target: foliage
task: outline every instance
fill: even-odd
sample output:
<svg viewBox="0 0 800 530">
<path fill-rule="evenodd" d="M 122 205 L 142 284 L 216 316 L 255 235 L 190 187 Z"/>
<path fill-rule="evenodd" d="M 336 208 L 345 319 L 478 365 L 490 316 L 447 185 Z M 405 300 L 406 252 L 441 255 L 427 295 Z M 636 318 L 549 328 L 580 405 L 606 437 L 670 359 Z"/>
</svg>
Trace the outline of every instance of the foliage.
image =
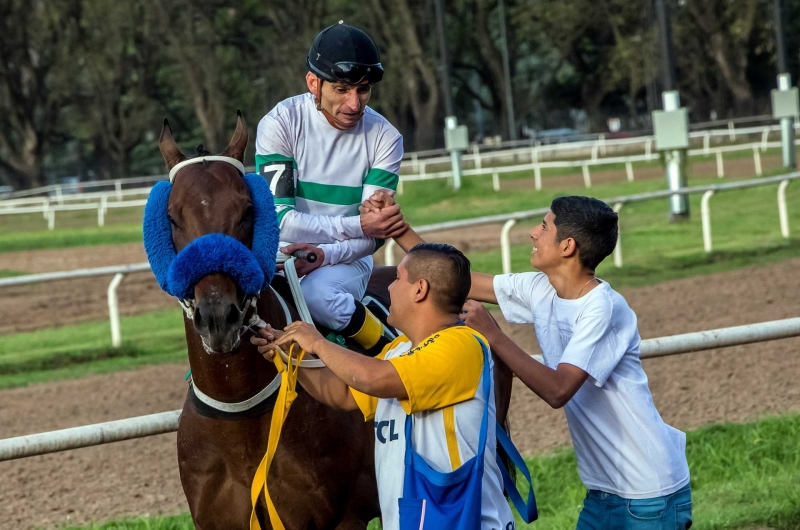
<svg viewBox="0 0 800 530">
<path fill-rule="evenodd" d="M 365 28 L 382 48 L 386 80 L 375 87 L 371 104 L 402 131 L 408 151 L 441 147 L 444 110 L 433 1 L 427 0 L 299 0 L 292 2 L 241 0 L 204 2 L 202 10 L 187 0 L 148 0 L 144 2 L 114 2 L 110 0 L 6 0 L 0 8 L 0 183 L 24 189 L 76 175 L 85 180 L 157 172 L 164 169 L 155 143 L 163 116 L 170 118 L 180 142 L 187 148 L 201 142 L 212 151 L 222 150 L 233 127 L 236 109 L 243 110 L 253 135 L 258 120 L 280 100 L 305 91 L 305 55 L 316 31 L 341 19 Z M 622 0 L 504 0 L 513 109 L 519 131 L 572 126 L 604 132 L 607 116 L 621 117 L 627 130 L 640 129 L 649 123 L 649 111 L 659 107 L 659 56 L 652 2 L 639 3 Z M 776 83 L 771 3 L 754 0 L 670 1 L 679 89 L 694 121 L 769 111 L 769 91 Z M 509 134 L 498 0 L 443 0 L 455 114 L 470 127 L 473 137 Z M 786 40 L 789 51 L 797 48 L 800 0 L 786 0 Z M 797 77 L 798 55 L 789 56 L 790 72 Z"/>
</svg>

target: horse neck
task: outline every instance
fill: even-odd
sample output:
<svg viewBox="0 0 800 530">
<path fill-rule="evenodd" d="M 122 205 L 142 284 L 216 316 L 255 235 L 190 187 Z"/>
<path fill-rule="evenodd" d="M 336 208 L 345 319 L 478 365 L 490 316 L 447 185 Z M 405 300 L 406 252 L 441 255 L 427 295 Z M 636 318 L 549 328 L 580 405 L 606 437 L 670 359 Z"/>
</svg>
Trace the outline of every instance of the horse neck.
<svg viewBox="0 0 800 530">
<path fill-rule="evenodd" d="M 200 337 L 196 332 L 191 320 L 185 319 L 186 336 L 193 384 L 205 394 L 219 401 L 226 402 L 236 402 L 248 399 L 264 389 L 277 376 L 277 369 L 273 363 L 265 360 L 250 341 L 251 332 L 244 332 L 237 354 L 209 354 L 204 350 Z M 257 308 L 259 317 L 277 329 L 282 329 L 286 325 L 284 312 L 272 289 L 267 289 L 261 292 Z"/>
</svg>

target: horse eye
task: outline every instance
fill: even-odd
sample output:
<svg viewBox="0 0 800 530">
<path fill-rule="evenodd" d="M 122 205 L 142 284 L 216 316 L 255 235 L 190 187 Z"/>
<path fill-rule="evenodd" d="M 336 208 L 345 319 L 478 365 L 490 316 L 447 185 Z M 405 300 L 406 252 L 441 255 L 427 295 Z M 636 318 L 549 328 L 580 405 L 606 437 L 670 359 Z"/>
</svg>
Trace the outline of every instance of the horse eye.
<svg viewBox="0 0 800 530">
<path fill-rule="evenodd" d="M 177 224 L 171 215 L 167 214 L 168 219 L 172 226 L 176 227 L 174 228 L 179 228 Z"/>
<path fill-rule="evenodd" d="M 241 224 L 243 224 L 250 221 L 252 217 L 253 211 L 253 210 L 252 206 L 249 206 L 244 212 L 241 218 L 240 223 Z"/>
</svg>

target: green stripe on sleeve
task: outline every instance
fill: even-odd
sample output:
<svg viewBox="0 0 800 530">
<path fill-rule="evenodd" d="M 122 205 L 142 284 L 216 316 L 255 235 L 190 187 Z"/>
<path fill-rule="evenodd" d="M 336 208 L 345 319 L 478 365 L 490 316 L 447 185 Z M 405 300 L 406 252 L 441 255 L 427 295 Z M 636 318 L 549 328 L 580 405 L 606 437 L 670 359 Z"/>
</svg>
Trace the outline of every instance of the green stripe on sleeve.
<svg viewBox="0 0 800 530">
<path fill-rule="evenodd" d="M 364 185 L 372 185 L 390 189 L 394 191 L 396 190 L 399 180 L 399 175 L 381 169 L 371 168 L 364 179 Z"/>
<path fill-rule="evenodd" d="M 282 198 L 275 197 L 274 200 L 274 204 L 277 205 L 288 205 L 295 206 L 296 202 L 294 197 L 290 197 Z"/>
<path fill-rule="evenodd" d="M 282 209 L 277 213 L 277 217 L 279 228 L 282 223 L 283 219 L 288 212 L 295 209 L 293 208 L 295 207 L 286 207 Z"/>
<path fill-rule="evenodd" d="M 255 164 L 258 171 L 260 172 L 262 164 L 265 164 L 277 162 L 292 162 L 292 168 L 296 170 L 297 166 L 296 160 L 294 158 L 279 154 L 275 154 L 261 155 L 257 154 L 255 157 Z"/>
<path fill-rule="evenodd" d="M 343 205 L 348 206 L 361 203 L 362 191 L 362 186 L 353 187 L 349 186 L 332 185 L 301 181 L 297 181 L 297 185 L 296 196 L 309 200 L 330 204 Z"/>
</svg>

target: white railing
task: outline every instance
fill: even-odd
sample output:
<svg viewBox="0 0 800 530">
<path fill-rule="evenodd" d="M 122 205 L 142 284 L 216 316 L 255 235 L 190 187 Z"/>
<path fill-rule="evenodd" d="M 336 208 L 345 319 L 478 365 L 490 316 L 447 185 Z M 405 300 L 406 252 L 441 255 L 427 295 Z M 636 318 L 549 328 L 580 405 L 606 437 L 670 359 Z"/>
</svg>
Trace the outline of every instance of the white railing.
<svg viewBox="0 0 800 530">
<path fill-rule="evenodd" d="M 53 204 L 48 200 L 37 206 L 24 206 L 8 208 L 3 208 L 0 203 L 0 215 L 17 215 L 24 214 L 39 213 L 43 215 L 48 224 L 48 229 L 52 231 L 55 227 L 55 222 L 56 212 L 62 211 L 74 211 L 97 210 L 97 227 L 103 227 L 105 223 L 105 217 L 109 209 L 123 208 L 142 207 L 146 204 L 147 199 L 124 201 L 115 201 L 109 202 L 107 194 L 100 196 L 100 201 L 95 203 L 63 204 Z M 143 194 L 143 192 L 136 194 Z"/>
<path fill-rule="evenodd" d="M 113 347 L 119 347 L 121 343 L 121 337 L 117 288 L 126 274 L 137 272 L 150 271 L 150 267 L 148 263 L 135 264 L 85 269 L 35 274 L 0 279 L 0 287 L 14 286 L 60 280 L 101 276 L 113 274 L 114 276 L 107 290 L 107 296 L 112 342 Z"/>
<path fill-rule="evenodd" d="M 784 238 L 789 238 L 789 225 L 785 191 L 790 181 L 800 178 L 800 171 L 790 174 L 758 179 L 714 185 L 689 187 L 678 190 L 664 190 L 607 199 L 603 201 L 611 205 L 618 214 L 625 204 L 669 197 L 676 194 L 687 195 L 698 193 L 704 194 L 701 204 L 701 215 L 705 252 L 712 252 L 709 198 L 716 192 L 778 184 L 777 200 L 781 233 Z M 427 225 L 415 228 L 416 232 L 420 234 L 504 223 L 500 236 L 501 254 L 504 274 L 511 272 L 511 258 L 510 231 L 518 221 L 544 216 L 550 208 L 539 208 L 534 210 L 530 210 Z M 394 252 L 396 244 L 393 240 L 389 240 L 384 247 L 384 261 L 386 265 L 395 265 Z M 623 265 L 622 257 L 621 238 L 618 238 L 617 245 L 614 251 L 614 265 L 619 268 Z"/>
<path fill-rule="evenodd" d="M 476 168 L 461 171 L 463 176 L 479 176 L 492 175 L 494 191 L 500 191 L 500 174 L 526 171 L 534 173 L 534 189 L 542 190 L 542 170 L 561 168 L 581 168 L 585 188 L 592 188 L 591 171 L 592 166 L 615 165 L 625 165 L 627 181 L 634 182 L 635 176 L 633 164 L 659 160 L 659 155 L 648 150 L 647 154 L 599 158 L 587 160 L 567 160 L 540 162 L 535 154 L 530 154 L 530 163 L 485 168 L 478 164 Z M 778 142 L 767 142 L 766 136 L 762 136 L 762 141 L 751 143 L 726 146 L 710 147 L 706 144 L 703 149 L 691 149 L 687 151 L 688 157 L 709 156 L 714 155 L 716 159 L 718 177 L 721 178 L 725 175 L 723 153 L 752 151 L 755 175 L 759 176 L 763 174 L 760 154 L 770 148 L 780 148 L 782 144 Z M 409 174 L 401 175 L 397 190 L 399 195 L 404 192 L 404 183 L 425 180 L 452 178 L 452 171 L 443 171 L 425 174 L 424 170 L 417 174 Z M 495 152 L 492 156 L 513 156 L 513 152 Z M 800 146 L 800 138 L 794 144 Z"/>
<path fill-rule="evenodd" d="M 173 432 L 177 430 L 181 410 L 167 412 L 48 432 L 0 440 L 0 462 L 126 440 Z M 645 340 L 640 345 L 640 358 L 651 358 L 720 348 L 800 336 L 800 318 L 788 319 Z"/>
<path fill-rule="evenodd" d="M 19 276 L 0 279 L 0 287 L 95 276 L 115 275 L 107 289 L 112 345 L 117 348 L 121 343 L 121 336 L 118 305 L 116 291 L 125 274 L 150 270 L 147 262 L 129 265 L 105 267 Z M 684 188 L 676 192 L 682 194 L 705 193 L 701 205 L 701 212 L 704 246 L 707 253 L 712 251 L 709 197 L 717 192 L 775 184 L 779 184 L 777 198 L 781 233 L 784 238 L 789 238 L 788 209 L 786 203 L 785 191 L 790 181 L 800 178 L 800 172 L 781 176 L 715 185 Z M 502 266 L 503 273 L 511 272 L 511 254 L 510 231 L 520 221 L 542 216 L 548 212 L 549 208 L 537 209 L 427 225 L 418 227 L 414 230 L 420 234 L 504 223 L 500 235 Z M 668 197 L 677 193 L 670 190 L 652 192 L 613 198 L 605 200 L 618 214 L 625 204 Z M 394 255 L 395 241 L 390 239 L 385 246 L 385 265 L 395 265 Z M 623 267 L 621 240 L 621 233 L 613 254 L 615 267 Z"/>
</svg>

